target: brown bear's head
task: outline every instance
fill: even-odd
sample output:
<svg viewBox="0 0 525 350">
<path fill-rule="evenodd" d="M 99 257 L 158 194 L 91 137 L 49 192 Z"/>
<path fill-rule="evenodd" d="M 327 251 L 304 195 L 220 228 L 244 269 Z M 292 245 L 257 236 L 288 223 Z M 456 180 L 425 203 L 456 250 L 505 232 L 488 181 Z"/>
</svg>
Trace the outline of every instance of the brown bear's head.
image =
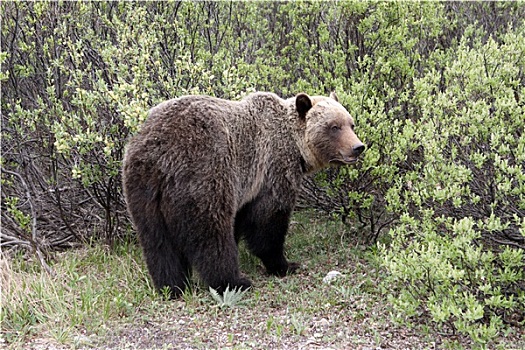
<svg viewBox="0 0 525 350">
<path fill-rule="evenodd" d="M 296 109 L 300 117 L 305 123 L 304 146 L 308 149 L 304 150 L 306 160 L 313 171 L 331 164 L 348 164 L 355 163 L 361 153 L 365 150 L 365 146 L 356 135 L 354 131 L 354 121 L 348 112 L 339 102 L 335 93 L 331 93 L 330 97 L 314 96 L 309 96 L 306 94 L 302 93 L 297 95 L 295 101 Z"/>
</svg>

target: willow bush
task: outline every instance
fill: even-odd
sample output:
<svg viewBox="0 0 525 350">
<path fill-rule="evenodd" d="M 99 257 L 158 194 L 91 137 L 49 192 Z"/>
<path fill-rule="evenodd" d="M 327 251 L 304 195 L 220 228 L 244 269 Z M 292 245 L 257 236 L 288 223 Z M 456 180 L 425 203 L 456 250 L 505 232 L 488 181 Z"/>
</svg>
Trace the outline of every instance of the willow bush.
<svg viewBox="0 0 525 350">
<path fill-rule="evenodd" d="M 254 90 L 273 91 L 286 98 L 302 91 L 312 94 L 326 94 L 336 89 L 341 101 L 356 118 L 358 135 L 369 146 L 358 166 L 331 169 L 305 181 L 299 207 L 317 208 L 349 223 L 353 233 L 372 243 L 379 239 L 380 260 L 386 272 L 385 286 L 401 320 L 426 317 L 432 325 L 469 336 L 483 346 L 511 325 L 524 325 L 525 165 L 524 114 L 525 6 L 518 2 L 421 3 L 345 1 L 341 2 L 1 2 L 2 125 L 2 248 L 26 247 L 43 257 L 44 252 L 102 238 L 111 242 L 131 232 L 121 193 L 120 166 L 126 139 L 138 129 L 150 107 L 163 100 L 182 95 L 203 93 L 236 100 Z"/>
<path fill-rule="evenodd" d="M 524 323 L 525 301 L 525 257 L 524 253 L 525 239 L 525 112 L 524 105 L 525 27 L 485 41 L 474 31 L 462 38 L 453 55 L 449 52 L 443 57 L 435 58 L 444 68 L 439 72 L 431 70 L 414 80 L 414 97 L 411 101 L 418 117 L 404 122 L 402 135 L 411 148 L 419 150 L 421 156 L 419 161 L 411 163 L 411 169 L 396 180 L 387 192 L 387 201 L 391 211 L 402 213 L 399 223 L 390 230 L 393 244 L 380 246 L 383 264 L 389 273 L 385 283 L 398 288 L 390 296 L 392 302 L 403 315 L 417 315 L 427 312 L 432 321 L 468 335 L 479 344 L 484 344 L 501 333 L 504 323 L 518 325 Z"/>
</svg>

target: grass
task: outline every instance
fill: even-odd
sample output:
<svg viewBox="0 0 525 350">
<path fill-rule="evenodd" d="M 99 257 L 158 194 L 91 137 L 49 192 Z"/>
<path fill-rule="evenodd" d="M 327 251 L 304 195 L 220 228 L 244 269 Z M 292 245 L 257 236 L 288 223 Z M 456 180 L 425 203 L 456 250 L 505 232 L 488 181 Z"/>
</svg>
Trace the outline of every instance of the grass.
<svg viewBox="0 0 525 350">
<path fill-rule="evenodd" d="M 127 317 L 134 313 L 134 308 L 158 297 L 152 288 L 140 257 L 140 251 L 133 245 L 125 244 L 112 251 L 102 245 L 57 254 L 54 258 L 53 267 L 57 276 L 50 276 L 41 270 L 37 262 L 19 258 L 3 262 L 8 269 L 2 272 L 2 309 L 0 319 L 2 326 L 2 339 L 9 344 L 17 345 L 38 337 L 48 338 L 60 344 L 70 344 L 87 332 L 104 329 L 104 324 L 113 319 Z"/>
<path fill-rule="evenodd" d="M 305 348 L 333 348 L 364 349 L 368 348 L 407 349 L 467 349 L 470 345 L 466 339 L 444 336 L 424 325 L 409 327 L 391 321 L 391 309 L 386 301 L 388 290 L 380 284 L 383 273 L 376 262 L 375 249 L 361 246 L 358 239 L 349 234 L 350 230 L 339 223 L 320 219 L 310 213 L 297 213 L 294 218 L 287 242 L 289 260 L 302 262 L 304 268 L 295 275 L 284 278 L 268 277 L 257 260 L 240 245 L 241 269 L 253 280 L 254 288 L 243 295 L 230 295 L 228 300 L 215 297 L 207 289 L 196 282 L 179 300 L 167 301 L 153 289 L 138 246 L 131 243 L 124 243 L 113 249 L 100 245 L 55 254 L 52 264 L 57 276 L 48 276 L 36 262 L 18 257 L 1 260 L 2 298 L 0 345 L 10 349 L 100 349 L 180 349 L 228 348 L 232 349 Z M 507 349 L 520 348 L 520 344 L 504 339 L 493 348 Z M 330 283 L 323 283 L 322 279 L 332 269 L 343 274 Z"/>
</svg>

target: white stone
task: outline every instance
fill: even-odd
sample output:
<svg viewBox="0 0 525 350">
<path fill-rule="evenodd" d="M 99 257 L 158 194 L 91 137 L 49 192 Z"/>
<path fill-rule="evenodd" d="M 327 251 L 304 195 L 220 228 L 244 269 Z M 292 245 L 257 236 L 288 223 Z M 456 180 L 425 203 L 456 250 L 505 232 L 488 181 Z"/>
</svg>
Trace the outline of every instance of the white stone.
<svg viewBox="0 0 525 350">
<path fill-rule="evenodd" d="M 323 282 L 326 283 L 330 283 L 330 282 L 343 275 L 339 272 L 334 270 L 329 272 L 328 272 L 326 276 L 323 278 Z"/>
</svg>

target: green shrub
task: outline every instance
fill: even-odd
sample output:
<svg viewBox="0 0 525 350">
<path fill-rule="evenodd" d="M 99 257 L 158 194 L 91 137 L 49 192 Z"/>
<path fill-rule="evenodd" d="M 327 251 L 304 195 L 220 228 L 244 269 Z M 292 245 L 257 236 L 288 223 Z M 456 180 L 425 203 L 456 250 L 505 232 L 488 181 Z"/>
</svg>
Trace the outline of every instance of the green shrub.
<svg viewBox="0 0 525 350">
<path fill-rule="evenodd" d="M 506 328 L 505 324 L 522 324 L 525 313 L 525 256 L 524 252 L 525 232 L 525 133 L 525 110 L 522 102 L 525 59 L 525 28 L 521 27 L 502 36 L 498 42 L 492 38 L 483 43 L 478 37 L 464 37 L 455 50 L 435 59 L 440 61 L 444 68 L 441 73 L 430 71 L 420 78 L 414 79 L 414 109 L 419 112 L 412 122 L 405 124 L 410 136 L 405 139 L 421 153 L 420 161 L 411 163 L 411 170 L 401 174 L 387 193 L 388 207 L 393 211 L 402 213 L 400 220 L 390 231 L 392 242 L 389 247 L 382 245 L 383 264 L 390 274 L 384 284 L 395 291 L 390 296 L 398 311 L 405 316 L 427 314 L 434 323 L 446 325 L 452 329 L 468 335 L 478 344 L 485 344 L 499 335 Z"/>
</svg>

